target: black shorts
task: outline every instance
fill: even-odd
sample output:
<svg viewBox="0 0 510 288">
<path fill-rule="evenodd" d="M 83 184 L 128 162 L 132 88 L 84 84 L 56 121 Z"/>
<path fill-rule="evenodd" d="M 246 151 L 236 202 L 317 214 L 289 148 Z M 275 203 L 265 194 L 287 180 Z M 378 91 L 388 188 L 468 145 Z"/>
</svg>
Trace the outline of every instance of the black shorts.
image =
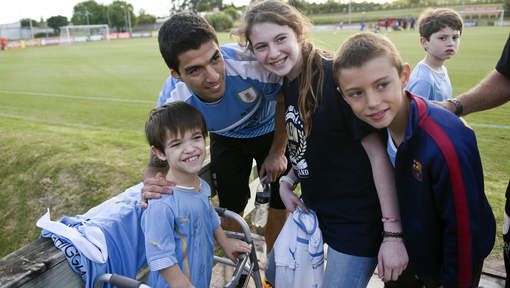
<svg viewBox="0 0 510 288">
<path fill-rule="evenodd" d="M 257 172 L 265 159 L 270 149 L 274 133 L 272 132 L 264 135 L 252 138 L 232 138 L 210 133 L 211 167 L 213 183 L 213 187 L 218 195 L 220 207 L 228 209 L 237 213 L 243 212 L 250 196 L 249 184 L 253 158 L 257 165 Z M 271 192 L 270 207 L 277 209 L 286 209 L 280 197 L 279 193 L 278 180 L 274 183 L 271 183 Z"/>
</svg>

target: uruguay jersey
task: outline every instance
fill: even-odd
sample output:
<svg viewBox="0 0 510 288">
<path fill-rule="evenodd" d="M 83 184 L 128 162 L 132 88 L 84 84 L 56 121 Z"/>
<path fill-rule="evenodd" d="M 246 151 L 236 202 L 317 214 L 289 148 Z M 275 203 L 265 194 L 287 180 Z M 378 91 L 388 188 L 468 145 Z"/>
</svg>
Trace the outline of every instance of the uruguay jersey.
<svg viewBox="0 0 510 288">
<path fill-rule="evenodd" d="M 274 116 L 276 109 L 276 97 L 281 88 L 282 78 L 265 70 L 261 64 L 257 62 L 253 55 L 248 51 L 236 44 L 228 44 L 220 47 L 225 62 L 226 84 L 224 97 L 213 103 L 204 102 L 184 83 L 170 76 L 166 80 L 157 102 L 158 106 L 174 101 L 184 101 L 192 105 L 200 111 L 204 117 L 209 131 L 223 136 L 235 138 L 252 138 L 266 134 L 274 130 Z"/>
<path fill-rule="evenodd" d="M 204 180 L 200 178 L 200 191 L 194 192 L 187 187 L 175 186 L 173 195 L 164 195 L 159 199 L 151 199 L 141 218 L 141 228 L 144 234 L 147 262 L 151 271 L 147 282 L 153 287 L 165 288 L 169 286 L 159 271 L 178 264 L 182 272 L 196 288 L 206 288 L 210 287 L 214 255 L 214 233 L 220 225 L 220 220 L 210 200 L 211 194 L 210 187 Z"/>
</svg>

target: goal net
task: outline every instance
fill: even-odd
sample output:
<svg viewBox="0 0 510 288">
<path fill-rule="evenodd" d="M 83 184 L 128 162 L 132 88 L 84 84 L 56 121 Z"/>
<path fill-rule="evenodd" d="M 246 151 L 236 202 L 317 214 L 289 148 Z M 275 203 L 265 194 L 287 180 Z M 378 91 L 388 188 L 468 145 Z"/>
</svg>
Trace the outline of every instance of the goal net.
<svg viewBox="0 0 510 288">
<path fill-rule="evenodd" d="M 61 27 L 60 36 L 61 43 L 66 43 L 83 42 L 90 41 L 109 40 L 109 30 L 108 25 L 104 24 L 98 25 L 77 25 L 65 26 Z"/>
</svg>

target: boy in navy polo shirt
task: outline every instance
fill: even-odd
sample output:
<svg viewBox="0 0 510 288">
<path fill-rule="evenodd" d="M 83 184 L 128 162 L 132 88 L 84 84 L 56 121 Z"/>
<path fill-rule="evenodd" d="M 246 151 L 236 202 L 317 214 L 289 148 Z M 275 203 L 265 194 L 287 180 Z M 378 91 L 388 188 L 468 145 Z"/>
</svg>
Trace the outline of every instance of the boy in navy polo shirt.
<svg viewBox="0 0 510 288">
<path fill-rule="evenodd" d="M 209 287 L 211 277 L 213 261 L 214 237 L 231 260 L 236 261 L 236 252 L 249 253 L 251 246 L 240 240 L 227 238 L 219 223 L 219 218 L 210 200 L 211 194 L 209 185 L 198 176 L 205 157 L 205 139 L 207 132 L 205 122 L 199 111 L 189 104 L 180 101 L 164 105 L 153 110 L 150 115 L 145 127 L 146 136 L 151 147 L 152 153 L 162 161 L 168 162 L 169 169 L 165 179 L 176 184 L 171 195 L 163 195 L 158 199 L 150 199 L 147 207 L 142 216 L 142 229 L 144 233 L 147 259 L 151 273 L 149 277 L 149 284 L 153 287 Z"/>
<path fill-rule="evenodd" d="M 372 33 L 359 33 L 346 40 L 337 53 L 334 63 L 334 76 L 345 100 L 359 118 L 376 128 L 387 128 L 387 151 L 394 166 L 404 240 L 410 259 L 408 267 L 397 281 L 385 283 L 387 287 L 471 287 L 477 287 L 484 259 L 490 252 L 494 244 L 495 234 L 495 219 L 484 192 L 482 167 L 475 136 L 472 130 L 453 114 L 404 90 L 409 78 L 409 66 L 403 63 L 395 46 L 384 36 Z M 390 236 L 383 241 L 392 241 Z"/>
</svg>

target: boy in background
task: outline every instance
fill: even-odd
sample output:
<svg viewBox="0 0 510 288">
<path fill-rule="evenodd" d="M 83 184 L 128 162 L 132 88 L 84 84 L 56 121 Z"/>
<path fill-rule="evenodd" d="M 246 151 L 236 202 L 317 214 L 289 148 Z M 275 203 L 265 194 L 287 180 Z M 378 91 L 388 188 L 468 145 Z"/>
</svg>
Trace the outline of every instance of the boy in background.
<svg viewBox="0 0 510 288">
<path fill-rule="evenodd" d="M 403 237 L 409 256 L 409 266 L 397 281 L 385 283 L 387 287 L 477 287 L 484 259 L 490 252 L 494 244 L 495 234 L 495 219 L 484 192 L 482 167 L 474 132 L 453 114 L 404 90 L 409 78 L 409 66 L 403 63 L 394 45 L 384 36 L 372 33 L 361 33 L 348 38 L 338 52 L 334 61 L 334 76 L 345 100 L 360 119 L 378 129 L 387 128 L 387 150 L 394 167 L 403 234 L 387 235 L 383 241 L 395 241 L 391 238 Z"/>
<path fill-rule="evenodd" d="M 153 110 L 150 115 L 145 127 L 146 136 L 153 154 L 161 160 L 168 163 L 169 169 L 166 175 L 166 179 L 176 184 L 171 195 L 163 195 L 158 199 L 150 199 L 147 207 L 142 216 L 142 229 L 144 233 L 147 259 L 151 272 L 148 283 L 153 287 L 209 287 L 212 272 L 214 243 L 214 237 L 231 260 L 236 261 L 236 253 L 250 253 L 251 247 L 245 242 L 235 239 L 227 238 L 219 223 L 219 218 L 210 200 L 211 194 L 209 185 L 198 176 L 205 157 L 205 139 L 207 132 L 205 121 L 199 111 L 189 104 L 180 101 L 167 104 Z"/>
<path fill-rule="evenodd" d="M 425 58 L 417 64 L 411 73 L 407 89 L 414 94 L 430 100 L 443 101 L 452 98 L 452 86 L 444 62 L 454 56 L 458 51 L 460 44 L 460 39 L 463 27 L 463 22 L 458 13 L 451 9 L 445 8 L 428 9 L 420 15 L 418 22 L 420 37 L 420 44 L 426 52 Z"/>
</svg>

